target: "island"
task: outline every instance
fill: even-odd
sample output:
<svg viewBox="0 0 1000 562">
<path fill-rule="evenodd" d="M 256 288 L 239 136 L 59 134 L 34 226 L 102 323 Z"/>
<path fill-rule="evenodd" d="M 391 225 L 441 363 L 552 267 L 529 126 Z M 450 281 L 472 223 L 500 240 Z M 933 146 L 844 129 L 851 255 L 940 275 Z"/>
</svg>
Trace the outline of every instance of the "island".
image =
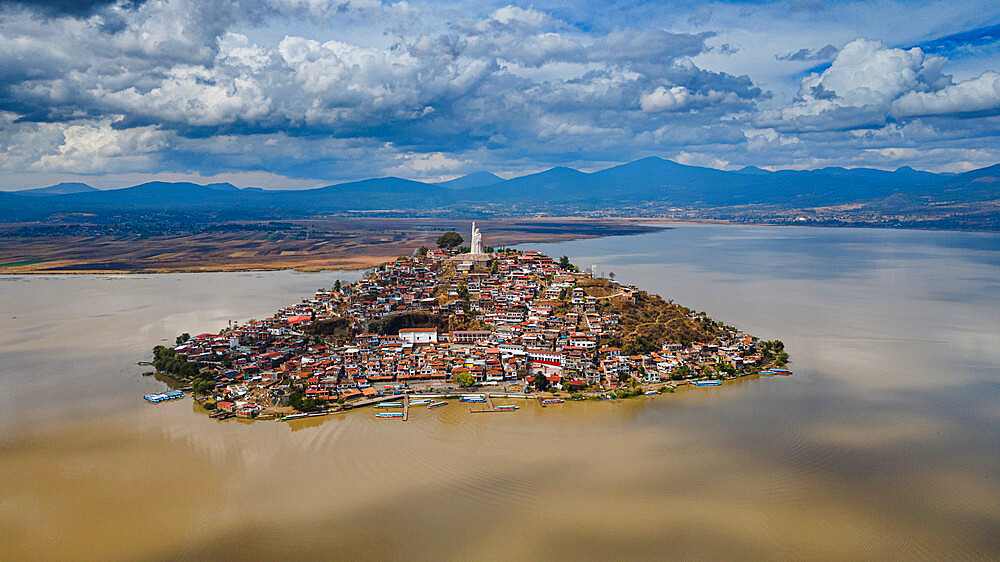
<svg viewBox="0 0 1000 562">
<path fill-rule="evenodd" d="M 754 375 L 791 374 L 785 367 L 789 359 L 781 340 L 765 341 L 632 285 L 615 282 L 615 275 L 580 270 L 565 256 L 555 259 L 535 251 L 484 246 L 481 232 L 473 222 L 469 248 L 459 232 L 444 232 L 433 250 L 425 247 L 369 270 L 361 281 L 318 290 L 313 297 L 277 311 L 271 318 L 232 324 L 216 333 L 178 336 L 174 346 L 156 346 L 152 363 L 158 372 L 176 380 L 217 418 L 293 419 L 374 405 L 378 416 L 405 418 L 410 405 L 442 406 L 452 399 L 489 405 L 477 411 L 515 411 L 516 404 L 493 405 L 493 397 L 537 399 L 543 406 L 568 400 L 619 399 L 673 392 L 679 385 L 718 386 L 725 380 Z M 184 395 L 177 390 L 145 397 L 153 403 Z"/>
</svg>

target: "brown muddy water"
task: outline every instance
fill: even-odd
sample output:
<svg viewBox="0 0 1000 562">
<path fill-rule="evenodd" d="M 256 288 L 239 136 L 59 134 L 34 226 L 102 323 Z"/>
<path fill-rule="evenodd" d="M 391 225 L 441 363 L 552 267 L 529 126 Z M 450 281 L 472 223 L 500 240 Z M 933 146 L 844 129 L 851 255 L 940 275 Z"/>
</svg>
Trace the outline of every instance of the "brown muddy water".
<svg viewBox="0 0 1000 562">
<path fill-rule="evenodd" d="M 435 410 L 414 409 L 408 422 L 377 419 L 368 411 L 290 423 L 211 421 L 189 399 L 152 406 L 140 396 L 165 387 L 134 363 L 181 332 L 215 331 L 232 319 L 259 318 L 354 273 L 301 274 L 289 272 L 142 276 L 0 277 L 0 559 L 324 558 L 421 559 L 817 558 L 996 559 L 1000 554 L 1000 238 L 993 234 L 690 225 L 651 234 L 535 246 L 656 292 L 769 339 L 783 339 L 792 355 L 795 376 L 763 378 L 620 402 L 568 403 L 543 409 L 527 402 L 515 413 L 470 416 L 468 406 L 454 403 Z"/>
</svg>

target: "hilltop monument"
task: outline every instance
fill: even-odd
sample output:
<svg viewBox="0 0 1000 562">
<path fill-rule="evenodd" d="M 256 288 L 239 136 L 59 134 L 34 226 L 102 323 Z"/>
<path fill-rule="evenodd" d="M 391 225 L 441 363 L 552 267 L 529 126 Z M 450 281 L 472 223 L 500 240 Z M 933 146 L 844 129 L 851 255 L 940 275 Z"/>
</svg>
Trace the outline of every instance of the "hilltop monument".
<svg viewBox="0 0 1000 562">
<path fill-rule="evenodd" d="M 481 230 L 477 227 L 475 222 L 473 222 L 471 232 L 470 251 L 467 253 L 458 254 L 448 258 L 451 261 L 457 262 L 470 268 L 473 264 L 488 264 L 493 258 L 492 254 L 485 252 L 483 244 L 483 238 Z"/>
<path fill-rule="evenodd" d="M 483 254 L 482 245 L 482 235 L 480 230 L 476 226 L 475 220 L 472 224 L 471 250 L 470 251 L 471 254 Z"/>
</svg>

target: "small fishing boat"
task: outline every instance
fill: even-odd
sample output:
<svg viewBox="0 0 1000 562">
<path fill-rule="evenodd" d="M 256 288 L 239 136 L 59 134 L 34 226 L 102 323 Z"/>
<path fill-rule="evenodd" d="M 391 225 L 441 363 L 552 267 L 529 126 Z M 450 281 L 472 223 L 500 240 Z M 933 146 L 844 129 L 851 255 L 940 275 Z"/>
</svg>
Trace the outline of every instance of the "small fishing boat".
<svg viewBox="0 0 1000 562">
<path fill-rule="evenodd" d="M 395 412 L 380 412 L 375 414 L 377 418 L 402 418 L 404 414 Z"/>
<path fill-rule="evenodd" d="M 435 402 L 428 405 L 427 408 L 430 409 L 441 406 L 445 405 L 448 403 L 445 401 L 438 401 L 440 402 Z"/>
<path fill-rule="evenodd" d="M 411 400 L 409 403 L 410 407 L 411 406 L 425 405 L 431 403 L 431 399 L 418 399 L 416 400 Z"/>
<path fill-rule="evenodd" d="M 477 396 L 467 396 L 461 398 L 460 401 L 470 403 L 485 403 L 486 401 L 485 397 Z"/>
<path fill-rule="evenodd" d="M 383 402 L 375 405 L 374 408 L 402 408 L 404 403 L 400 402 Z"/>
<path fill-rule="evenodd" d="M 721 381 L 715 380 L 709 380 L 705 381 L 693 381 L 693 384 L 697 386 L 717 386 L 721 385 Z"/>
<path fill-rule="evenodd" d="M 649 396 L 658 394 L 658 392 L 654 390 L 652 390 L 644 393 L 644 395 L 645 395 Z"/>
<path fill-rule="evenodd" d="M 541 402 L 545 405 L 552 404 L 556 404 L 565 402 L 565 400 L 560 398 L 555 398 L 557 399 L 546 399 Z"/>
<path fill-rule="evenodd" d="M 493 409 L 500 411 L 509 411 L 518 410 L 520 406 L 514 405 L 499 405 L 501 406 L 497 406 Z"/>
<path fill-rule="evenodd" d="M 771 369 L 771 371 L 775 374 L 787 375 L 791 375 L 792 373 L 790 370 L 786 369 Z"/>
</svg>

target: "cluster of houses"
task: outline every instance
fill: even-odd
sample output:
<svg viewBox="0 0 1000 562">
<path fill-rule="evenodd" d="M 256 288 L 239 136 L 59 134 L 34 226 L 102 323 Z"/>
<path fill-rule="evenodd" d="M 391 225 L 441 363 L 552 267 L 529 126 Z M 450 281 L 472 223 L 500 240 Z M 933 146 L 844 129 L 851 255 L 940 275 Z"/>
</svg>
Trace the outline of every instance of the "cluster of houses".
<svg viewBox="0 0 1000 562">
<path fill-rule="evenodd" d="M 666 342 L 655 352 L 631 356 L 608 344 L 618 335 L 620 317 L 601 301 L 637 298 L 638 288 L 611 283 L 614 293 L 595 297 L 579 284 L 591 274 L 560 267 L 553 259 L 534 251 L 506 251 L 494 254 L 460 254 L 436 250 L 382 265 L 355 283 L 317 292 L 313 298 L 282 309 L 270 318 L 231 327 L 218 334 L 201 334 L 175 347 L 175 351 L 213 371 L 218 409 L 248 416 L 286 405 L 296 390 L 307 398 L 348 402 L 411 389 L 454 386 L 456 381 L 493 385 L 549 386 L 562 389 L 607 388 L 638 382 L 654 385 L 681 372 L 700 377 L 703 367 L 727 364 L 737 368 L 760 361 L 753 338 L 730 328 L 718 342 L 688 345 Z M 329 344 L 304 329 L 309 324 L 329 319 L 346 319 L 354 339 L 337 345 Z M 399 328 L 390 333 L 368 332 L 372 324 L 390 325 L 385 319 L 419 312 L 418 318 L 437 318 L 436 326 Z"/>
</svg>

